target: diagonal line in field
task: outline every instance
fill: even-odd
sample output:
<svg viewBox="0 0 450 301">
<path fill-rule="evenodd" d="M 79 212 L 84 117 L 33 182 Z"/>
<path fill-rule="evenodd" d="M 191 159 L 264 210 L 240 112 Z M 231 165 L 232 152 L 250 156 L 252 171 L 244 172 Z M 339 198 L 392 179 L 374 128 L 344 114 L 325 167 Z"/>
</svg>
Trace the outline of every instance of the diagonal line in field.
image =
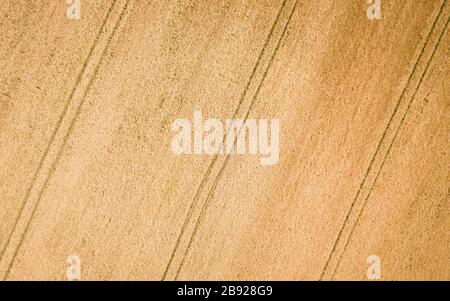
<svg viewBox="0 0 450 301">
<path fill-rule="evenodd" d="M 190 220 L 192 220 L 192 216 L 194 208 L 198 201 L 200 194 L 203 190 L 209 177 L 210 177 L 213 169 L 218 159 L 218 155 L 215 155 L 211 161 L 197 189 L 188 211 L 174 247 L 171 254 L 167 265 L 162 276 L 162 280 L 166 279 L 170 267 L 171 267 L 175 254 L 178 249 L 187 227 Z M 271 27 L 271 28 L 252 71 L 249 79 L 233 115 L 233 119 L 236 117 L 243 103 L 260 63 L 263 56 L 266 51 L 271 38 L 283 10 L 286 4 L 287 0 L 284 0 Z M 263 77 L 265 76 L 273 58 L 278 49 L 281 39 L 279 39 L 277 47 L 273 54 L 265 71 Z M 191 237 L 187 248 L 189 248 L 193 237 L 195 234 L 194 232 Z M 176 275 L 177 275 L 184 261 L 184 256 L 182 262 L 178 268 Z M 198 218 L 194 230 L 196 231 L 198 224 Z M 203 203 L 201 214 L 205 206 Z M 253 98 L 251 105 L 253 105 L 254 100 Z M 215 181 L 219 176 L 217 174 Z M 264 79 L 258 84 L 260 85 Z M 247 119 L 248 113 L 247 111 L 246 117 Z M 186 248 L 184 255 L 186 255 Z M 284 29 L 282 36 L 285 32 Z M 294 6 L 297 4 L 297 0 Z M 260 86 L 258 88 L 259 91 Z M 223 165 L 221 169 L 223 169 Z"/>
<path fill-rule="evenodd" d="M 127 0 L 111 33 L 107 38 L 106 45 L 101 53 L 97 63 L 95 64 L 93 73 L 89 80 L 86 88 L 83 92 L 82 98 L 76 109 L 75 115 L 71 121 L 68 129 L 63 137 L 62 144 L 58 151 L 55 159 L 51 164 L 50 172 L 46 176 L 43 186 L 39 192 L 37 201 L 33 208 L 32 207 L 31 215 L 20 238 L 18 245 L 15 250 L 12 259 L 9 264 L 5 274 L 4 279 L 8 277 L 19 250 L 25 237 L 42 196 L 53 173 L 60 159 L 63 150 L 68 138 L 72 131 L 76 120 L 79 115 L 86 96 L 97 74 L 99 68 L 107 51 L 106 51 L 118 27 L 129 4 L 129 0 Z M 0 263 L 3 258 L 5 251 L 10 243 L 12 235 L 16 231 L 17 225 L 26 204 L 29 198 L 31 190 L 34 185 L 38 175 L 41 171 L 45 160 L 53 143 L 57 133 L 60 129 L 63 121 L 66 116 L 69 106 L 73 99 L 77 89 L 86 72 L 87 66 L 91 59 L 95 48 L 97 45 L 101 35 L 104 30 L 112 11 L 116 4 L 116 0 L 114 0 L 108 10 L 108 12 L 98 32 L 93 44 L 90 49 L 89 53 L 78 76 L 75 84 L 71 91 L 62 113 L 59 118 L 56 126 L 53 132 L 49 143 L 46 148 L 45 152 L 35 173 L 31 184 L 26 194 L 26 196 L 15 222 L 13 229 L 9 235 L 7 243 L 2 251 L 0 258 Z"/>
<path fill-rule="evenodd" d="M 336 251 L 338 243 L 341 241 L 344 229 L 349 225 L 349 219 L 351 214 L 354 210 L 355 205 L 359 197 L 371 171 L 376 158 L 377 158 L 382 145 L 391 126 L 394 118 L 397 114 L 400 105 L 405 96 L 412 79 L 423 56 L 426 48 L 428 45 L 433 32 L 447 2 L 447 0 L 444 0 L 427 36 L 423 46 L 422 47 L 411 72 L 393 111 L 375 151 L 374 155 L 372 156 L 371 160 L 354 198 L 346 215 L 343 223 L 333 244 L 332 249 L 327 259 L 319 279 L 323 279 L 328 268 L 332 258 Z M 431 57 L 428 63 L 429 64 L 432 58 Z M 426 73 L 426 69 L 422 76 Z M 381 170 L 382 166 L 381 166 L 378 172 Z M 394 137 L 391 143 L 393 143 Z M 349 237 L 346 244 L 348 243 Z M 419 83 L 420 86 L 421 79 Z"/>
</svg>

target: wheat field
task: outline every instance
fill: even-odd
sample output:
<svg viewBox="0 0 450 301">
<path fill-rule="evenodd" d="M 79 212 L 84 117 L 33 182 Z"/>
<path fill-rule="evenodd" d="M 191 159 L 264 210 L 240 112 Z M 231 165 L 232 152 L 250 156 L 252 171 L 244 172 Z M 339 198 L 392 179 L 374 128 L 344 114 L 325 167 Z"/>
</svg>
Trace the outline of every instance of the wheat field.
<svg viewBox="0 0 450 301">
<path fill-rule="evenodd" d="M 205 1 L 81 0 L 80 15 L 70 15 L 73 3 L 45 0 L 5 0 L 0 7 L 0 277 L 4 280 L 66 280 L 74 257 L 83 280 L 367 280 L 376 263 L 377 280 L 450 280 L 450 29 L 450 0 L 382 0 L 379 18 L 369 18 L 370 4 L 365 0 L 241 0 Z M 279 120 L 279 157 L 269 165 L 260 164 L 261 154 L 242 153 L 178 154 L 170 149 L 174 137 L 173 122 L 178 119 L 192 120 L 200 110 L 204 119 Z"/>
</svg>

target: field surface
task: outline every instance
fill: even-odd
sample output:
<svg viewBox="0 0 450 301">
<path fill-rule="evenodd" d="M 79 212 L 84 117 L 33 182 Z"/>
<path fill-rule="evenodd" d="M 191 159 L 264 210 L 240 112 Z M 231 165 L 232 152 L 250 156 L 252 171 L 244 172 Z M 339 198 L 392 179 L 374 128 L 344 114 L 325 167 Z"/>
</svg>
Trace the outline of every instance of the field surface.
<svg viewBox="0 0 450 301">
<path fill-rule="evenodd" d="M 35 0 L 7 0 L 0 7 L 0 280 L 66 280 L 69 255 L 80 257 L 81 280 L 366 280 L 373 263 L 368 258 L 378 257 L 382 280 L 450 280 L 450 0 L 382 0 L 381 19 L 369 20 L 366 0 L 251 0 L 201 1 L 81 0 L 81 19 L 69 19 L 66 1 Z M 175 154 L 171 149 L 173 121 L 180 118 L 193 120 L 195 111 L 201 111 L 204 119 L 279 119 L 280 127 L 279 161 L 272 165 L 260 165 L 260 154 Z"/>
</svg>

